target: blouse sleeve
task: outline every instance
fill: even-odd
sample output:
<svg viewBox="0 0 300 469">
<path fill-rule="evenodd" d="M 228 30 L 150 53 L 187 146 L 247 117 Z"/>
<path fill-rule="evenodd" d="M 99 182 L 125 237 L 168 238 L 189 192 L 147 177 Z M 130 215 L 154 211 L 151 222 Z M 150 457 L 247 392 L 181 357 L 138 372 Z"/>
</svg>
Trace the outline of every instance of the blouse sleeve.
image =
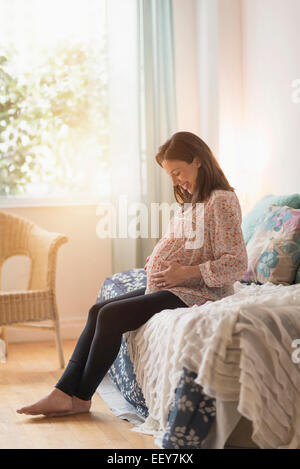
<svg viewBox="0 0 300 469">
<path fill-rule="evenodd" d="M 234 192 L 230 192 L 229 195 L 223 194 L 216 197 L 209 209 L 209 230 L 211 243 L 214 259 L 198 265 L 204 281 L 208 287 L 219 287 L 232 284 L 241 279 L 248 265 L 248 259 L 246 246 L 241 228 L 242 214 L 238 198 Z"/>
<path fill-rule="evenodd" d="M 147 270 L 147 265 L 150 258 L 150 256 L 148 256 L 145 263 L 144 270 Z"/>
</svg>

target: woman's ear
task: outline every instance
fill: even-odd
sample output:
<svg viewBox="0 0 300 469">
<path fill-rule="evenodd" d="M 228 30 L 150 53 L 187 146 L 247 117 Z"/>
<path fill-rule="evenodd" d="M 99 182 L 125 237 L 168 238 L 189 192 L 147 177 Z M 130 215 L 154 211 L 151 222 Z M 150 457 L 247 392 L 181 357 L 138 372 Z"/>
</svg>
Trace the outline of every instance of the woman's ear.
<svg viewBox="0 0 300 469">
<path fill-rule="evenodd" d="M 197 156 L 195 157 L 194 158 L 195 163 L 199 169 L 200 166 L 201 167 L 202 164 Z"/>
</svg>

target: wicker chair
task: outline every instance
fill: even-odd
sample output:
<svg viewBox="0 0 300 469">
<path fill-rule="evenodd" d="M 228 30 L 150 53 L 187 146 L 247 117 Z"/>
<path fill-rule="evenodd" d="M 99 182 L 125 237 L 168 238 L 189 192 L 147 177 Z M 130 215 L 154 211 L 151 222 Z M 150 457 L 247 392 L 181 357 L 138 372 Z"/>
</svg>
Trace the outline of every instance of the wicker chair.
<svg viewBox="0 0 300 469">
<path fill-rule="evenodd" d="M 59 356 L 60 367 L 64 369 L 64 359 L 59 327 L 59 320 L 56 301 L 56 265 L 58 248 L 69 239 L 61 233 L 49 232 L 41 228 L 34 223 L 22 217 L 0 212 L 0 338 L 4 339 L 6 343 L 5 332 L 5 327 L 25 327 L 54 330 L 56 334 L 56 343 Z M 1 291 L 2 266 L 5 260 L 16 255 L 24 255 L 30 257 L 30 272 L 27 290 L 23 291 Z M 42 321 L 48 321 L 48 324 L 36 324 Z"/>
</svg>

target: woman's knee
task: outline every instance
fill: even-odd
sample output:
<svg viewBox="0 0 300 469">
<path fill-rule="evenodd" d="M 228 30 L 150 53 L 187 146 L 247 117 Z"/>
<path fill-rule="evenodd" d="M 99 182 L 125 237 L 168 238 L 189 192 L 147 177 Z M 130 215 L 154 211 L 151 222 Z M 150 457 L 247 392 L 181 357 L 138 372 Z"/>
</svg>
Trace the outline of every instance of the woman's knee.
<svg viewBox="0 0 300 469">
<path fill-rule="evenodd" d="M 88 320 L 95 321 L 97 320 L 98 315 L 101 308 L 101 306 L 100 305 L 96 303 L 89 309 L 88 314 Z"/>
<path fill-rule="evenodd" d="M 121 309 L 122 308 L 118 307 L 117 302 L 113 302 L 115 303 L 109 303 L 105 305 L 101 308 L 97 317 L 97 322 L 102 328 L 105 327 L 111 327 L 115 330 L 118 330 L 120 325 L 120 321 Z"/>
</svg>

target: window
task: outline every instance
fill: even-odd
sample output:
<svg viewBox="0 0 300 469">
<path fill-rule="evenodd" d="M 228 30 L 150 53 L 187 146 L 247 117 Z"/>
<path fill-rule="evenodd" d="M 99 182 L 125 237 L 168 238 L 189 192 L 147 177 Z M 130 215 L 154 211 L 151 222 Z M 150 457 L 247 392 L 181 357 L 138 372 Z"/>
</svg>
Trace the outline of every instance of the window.
<svg viewBox="0 0 300 469">
<path fill-rule="evenodd" d="M 71 198 L 78 200 L 86 195 L 100 197 L 107 194 L 109 187 L 109 142 L 108 65 L 106 15 L 106 0 L 0 0 L 1 13 L 0 20 L 0 198 L 11 199 Z"/>
</svg>

